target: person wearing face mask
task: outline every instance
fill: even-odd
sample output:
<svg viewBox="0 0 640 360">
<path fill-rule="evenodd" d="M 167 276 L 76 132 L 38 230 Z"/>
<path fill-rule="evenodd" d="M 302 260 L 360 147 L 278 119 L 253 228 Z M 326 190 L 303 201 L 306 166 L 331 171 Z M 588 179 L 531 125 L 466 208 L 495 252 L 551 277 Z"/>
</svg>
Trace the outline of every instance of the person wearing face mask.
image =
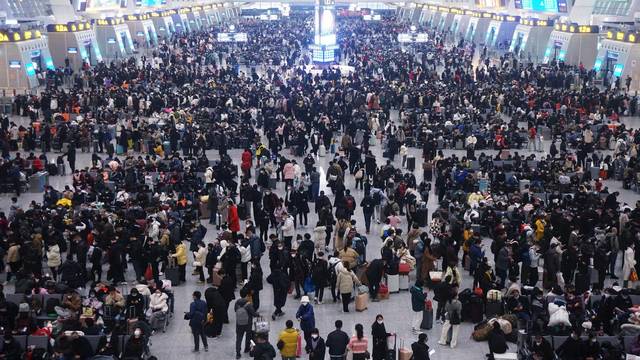
<svg viewBox="0 0 640 360">
<path fill-rule="evenodd" d="M 133 333 L 133 336 L 130 337 L 125 345 L 124 354 L 123 358 L 132 359 L 143 359 L 146 344 L 146 340 L 143 335 L 142 329 L 136 328 Z"/>
<path fill-rule="evenodd" d="M 267 278 L 267 282 L 271 284 L 273 288 L 273 296 L 274 306 L 276 309 L 272 315 L 272 320 L 275 321 L 276 317 L 280 317 L 285 314 L 282 309 L 286 303 L 287 294 L 290 284 L 289 276 L 281 268 L 277 267 L 273 268 L 272 266 L 271 273 Z"/>
<path fill-rule="evenodd" d="M 319 335 L 319 331 L 316 327 L 311 331 L 310 340 L 305 346 L 305 350 L 309 356 L 309 360 L 325 360 L 326 347 L 324 339 Z"/>
<path fill-rule="evenodd" d="M 309 302 L 309 297 L 305 295 L 306 296 L 302 296 L 301 303 L 297 311 L 296 315 L 296 319 L 300 322 L 300 326 L 304 334 L 305 342 L 307 346 L 311 339 L 311 333 L 315 326 L 315 318 L 313 306 Z"/>
<path fill-rule="evenodd" d="M 582 342 L 579 336 L 578 329 L 573 329 L 570 336 L 565 341 L 556 351 L 559 358 L 565 360 L 579 360 L 583 359 L 582 354 Z"/>
<path fill-rule="evenodd" d="M 540 334 L 536 334 L 532 343 L 530 349 L 534 360 L 554 360 L 554 354 L 553 349 L 550 343 Z"/>
<path fill-rule="evenodd" d="M 195 291 L 192 296 L 194 301 L 190 305 L 190 310 L 185 315 L 185 320 L 188 320 L 192 331 L 194 342 L 194 352 L 199 352 L 199 343 L 201 337 L 205 351 L 208 351 L 208 345 L 206 337 L 203 331 L 203 323 L 205 322 L 207 311 L 207 304 L 201 298 L 201 294 L 199 291 Z"/>
<path fill-rule="evenodd" d="M 371 328 L 372 342 L 372 360 L 385 360 L 387 355 L 387 339 L 389 336 L 393 336 L 393 334 L 387 332 L 384 323 L 383 317 L 380 313 L 376 317 L 376 321 L 372 324 Z"/>
</svg>

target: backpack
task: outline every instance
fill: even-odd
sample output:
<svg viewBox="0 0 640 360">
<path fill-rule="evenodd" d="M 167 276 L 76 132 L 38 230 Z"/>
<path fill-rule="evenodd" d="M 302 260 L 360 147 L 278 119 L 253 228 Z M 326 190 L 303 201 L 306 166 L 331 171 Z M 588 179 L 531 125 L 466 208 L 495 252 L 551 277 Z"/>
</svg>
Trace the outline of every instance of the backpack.
<svg viewBox="0 0 640 360">
<path fill-rule="evenodd" d="M 355 209 L 355 205 L 353 197 L 350 196 L 346 198 L 346 205 L 349 210 L 353 210 Z"/>
<path fill-rule="evenodd" d="M 460 314 L 458 311 L 454 311 L 449 314 L 449 320 L 451 325 L 458 325 L 461 323 Z"/>
<path fill-rule="evenodd" d="M 365 255 L 366 251 L 366 246 L 363 240 L 359 237 L 354 237 L 352 241 L 352 248 L 362 257 Z"/>
</svg>

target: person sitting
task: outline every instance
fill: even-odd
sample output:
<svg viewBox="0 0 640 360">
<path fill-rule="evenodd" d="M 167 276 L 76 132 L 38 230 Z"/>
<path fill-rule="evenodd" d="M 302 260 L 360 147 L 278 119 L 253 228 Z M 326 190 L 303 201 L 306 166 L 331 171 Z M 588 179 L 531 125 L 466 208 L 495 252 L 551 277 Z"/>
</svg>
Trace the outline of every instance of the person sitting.
<svg viewBox="0 0 640 360">
<path fill-rule="evenodd" d="M 142 359 L 144 355 L 146 346 L 146 340 L 143 334 L 142 329 L 136 328 L 133 335 L 128 340 L 124 348 L 124 358 L 129 359 Z"/>
<path fill-rule="evenodd" d="M 600 359 L 601 351 L 601 347 L 593 333 L 590 333 L 587 340 L 584 341 L 582 345 L 582 358 L 586 360 L 591 360 Z"/>
<path fill-rule="evenodd" d="M 581 355 L 582 351 L 582 342 L 579 337 L 578 329 L 573 329 L 570 336 L 566 339 L 564 343 L 556 350 L 557 355 L 564 360 L 579 360 L 583 359 Z"/>
<path fill-rule="evenodd" d="M 640 356 L 640 335 L 638 335 L 635 340 L 631 343 L 630 350 L 627 352 L 632 355 Z"/>
<path fill-rule="evenodd" d="M 145 301 L 143 297 L 136 288 L 132 288 L 129 295 L 127 296 L 126 303 L 127 318 L 131 319 L 136 318 L 144 317 L 144 311 Z"/>
<path fill-rule="evenodd" d="M 519 288 L 511 288 L 511 296 L 507 297 L 506 302 L 506 307 L 508 312 L 513 314 L 517 316 L 519 320 L 526 321 L 530 320 L 529 306 L 529 302 L 527 298 L 521 296 Z"/>
<path fill-rule="evenodd" d="M 533 341 L 530 348 L 532 356 L 534 360 L 554 360 L 554 354 L 552 345 L 539 333 L 534 335 Z"/>
</svg>

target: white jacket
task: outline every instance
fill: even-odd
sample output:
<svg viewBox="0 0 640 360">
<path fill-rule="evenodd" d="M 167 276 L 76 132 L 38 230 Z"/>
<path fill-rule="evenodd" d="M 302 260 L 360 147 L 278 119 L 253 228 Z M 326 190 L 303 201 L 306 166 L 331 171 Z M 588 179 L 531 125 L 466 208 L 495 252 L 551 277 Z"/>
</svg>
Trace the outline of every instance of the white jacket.
<svg viewBox="0 0 640 360">
<path fill-rule="evenodd" d="M 212 167 L 208 167 L 205 172 L 204 174 L 205 180 L 205 182 L 209 184 L 214 182 L 214 176 Z"/>
<path fill-rule="evenodd" d="M 199 247 L 199 249 L 195 252 L 194 253 L 194 261 L 199 262 L 203 267 L 206 260 L 206 256 L 207 258 L 208 251 L 206 247 Z"/>
<path fill-rule="evenodd" d="M 238 248 L 239 251 L 241 256 L 241 262 L 244 263 L 248 263 L 251 259 L 251 254 L 250 247 L 246 247 L 239 245 Z"/>
<path fill-rule="evenodd" d="M 292 238 L 295 234 L 295 230 L 293 218 L 290 214 L 285 220 L 281 228 L 282 232 L 283 232 L 283 236 L 287 237 L 291 236 Z"/>
<path fill-rule="evenodd" d="M 153 220 L 149 227 L 148 235 L 153 241 L 157 241 L 159 237 L 160 231 L 160 223 L 155 219 L 153 219 Z"/>
<path fill-rule="evenodd" d="M 154 293 L 150 295 L 149 300 L 150 300 L 149 307 L 150 309 L 155 310 L 159 310 L 165 312 L 169 311 L 168 310 L 168 306 L 167 302 L 168 296 L 167 294 L 162 292 L 163 293 L 158 294 L 154 292 Z"/>
<path fill-rule="evenodd" d="M 625 250 L 624 255 L 623 277 L 623 280 L 628 280 L 631 273 L 631 270 L 635 267 L 636 263 L 635 256 L 635 250 L 630 247 L 629 247 Z"/>
<path fill-rule="evenodd" d="M 47 265 L 50 267 L 57 267 L 61 265 L 61 260 L 60 249 L 58 245 L 54 245 L 50 246 L 46 254 L 47 258 Z"/>
</svg>

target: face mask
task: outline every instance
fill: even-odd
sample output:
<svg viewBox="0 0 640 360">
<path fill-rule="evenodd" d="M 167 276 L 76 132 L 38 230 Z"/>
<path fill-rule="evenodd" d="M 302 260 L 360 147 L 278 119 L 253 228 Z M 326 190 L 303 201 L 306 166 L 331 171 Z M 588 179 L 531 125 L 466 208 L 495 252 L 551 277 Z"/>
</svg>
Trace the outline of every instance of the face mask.
<svg viewBox="0 0 640 360">
<path fill-rule="evenodd" d="M 134 333 L 135 336 L 138 337 L 141 335 L 141 331 L 136 330 Z"/>
<path fill-rule="evenodd" d="M 278 250 L 283 250 L 284 248 L 285 247 L 280 247 L 279 245 Z"/>
<path fill-rule="evenodd" d="M 317 339 L 318 337 L 318 335 L 317 334 L 313 334 L 310 336 L 314 339 Z"/>
<path fill-rule="evenodd" d="M 294 254 L 290 255 L 294 258 L 296 257 L 296 254 Z"/>
<path fill-rule="evenodd" d="M 379 324 L 382 324 L 383 322 L 383 320 L 377 320 L 378 325 Z"/>
</svg>

